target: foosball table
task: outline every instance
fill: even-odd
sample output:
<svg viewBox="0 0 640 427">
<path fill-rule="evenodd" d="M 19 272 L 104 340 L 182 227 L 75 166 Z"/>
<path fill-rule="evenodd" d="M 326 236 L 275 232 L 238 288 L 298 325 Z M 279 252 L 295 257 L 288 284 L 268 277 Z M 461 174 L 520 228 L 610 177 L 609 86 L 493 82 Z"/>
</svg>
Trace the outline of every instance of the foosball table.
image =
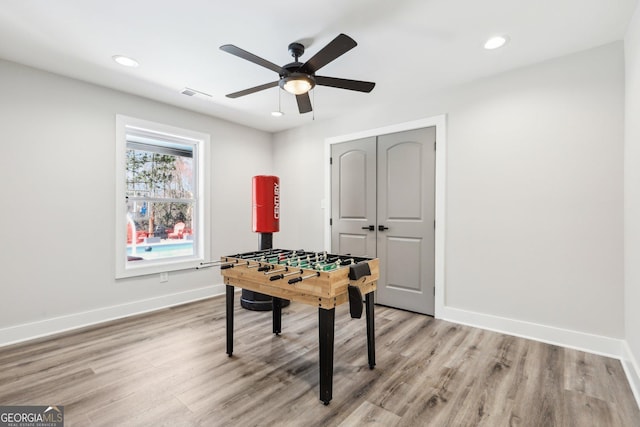
<svg viewBox="0 0 640 427">
<path fill-rule="evenodd" d="M 307 252 L 302 250 L 267 249 L 221 257 L 218 262 L 226 285 L 226 309 L 227 353 L 230 357 L 233 352 L 234 288 L 238 287 L 273 297 L 273 308 L 272 315 L 273 333 L 277 335 L 281 334 L 281 311 L 283 299 L 318 307 L 319 333 L 319 376 L 320 400 L 327 406 L 332 398 L 335 310 L 336 306 L 349 302 L 351 318 L 360 318 L 365 307 L 368 357 L 368 363 L 371 370 L 375 365 L 374 309 L 373 295 L 379 275 L 379 259 L 329 254 L 325 252 Z"/>
</svg>

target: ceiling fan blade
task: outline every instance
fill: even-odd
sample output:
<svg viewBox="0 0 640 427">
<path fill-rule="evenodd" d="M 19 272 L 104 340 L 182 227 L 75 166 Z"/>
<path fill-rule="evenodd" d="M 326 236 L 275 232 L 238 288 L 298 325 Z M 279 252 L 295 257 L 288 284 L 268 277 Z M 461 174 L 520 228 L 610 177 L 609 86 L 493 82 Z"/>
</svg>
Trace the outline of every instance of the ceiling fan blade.
<svg viewBox="0 0 640 427">
<path fill-rule="evenodd" d="M 278 86 L 279 81 L 275 81 L 247 89 L 226 95 L 227 97 L 232 98 L 236 98 L 254 93 L 260 91 L 273 87 Z"/>
<path fill-rule="evenodd" d="M 298 104 L 299 111 L 301 114 L 311 112 L 312 108 L 310 98 L 308 92 L 300 95 L 296 95 L 297 104 Z"/>
<path fill-rule="evenodd" d="M 350 90 L 364 92 L 371 92 L 375 86 L 375 82 L 370 82 L 355 80 L 337 78 L 321 76 L 315 76 L 315 80 L 317 85 L 328 86 L 337 88 Z"/>
<path fill-rule="evenodd" d="M 310 74 L 314 73 L 324 66 L 358 45 L 352 38 L 344 34 L 339 34 L 338 36 L 318 52 L 304 64 L 303 64 L 299 70 L 300 72 L 304 72 Z"/>
<path fill-rule="evenodd" d="M 234 45 L 229 44 L 221 46 L 220 45 L 220 49 L 226 52 L 259 65 L 276 72 L 282 75 L 287 75 L 290 73 L 280 66 L 244 50 Z"/>
</svg>

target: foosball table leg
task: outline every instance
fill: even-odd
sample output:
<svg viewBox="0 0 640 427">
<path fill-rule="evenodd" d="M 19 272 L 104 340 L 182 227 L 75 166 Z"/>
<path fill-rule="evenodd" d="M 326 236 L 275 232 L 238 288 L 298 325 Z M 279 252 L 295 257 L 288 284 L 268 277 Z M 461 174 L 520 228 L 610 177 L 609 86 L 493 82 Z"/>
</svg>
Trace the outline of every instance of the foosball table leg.
<svg viewBox="0 0 640 427">
<path fill-rule="evenodd" d="M 273 333 L 278 336 L 281 332 L 281 319 L 282 299 L 275 297 L 273 297 L 272 302 L 273 329 Z"/>
<path fill-rule="evenodd" d="M 320 400 L 327 406 L 332 398 L 333 361 L 334 345 L 335 309 L 325 309 L 319 308 L 319 372 Z"/>
<path fill-rule="evenodd" d="M 233 352 L 233 334 L 234 312 L 234 286 L 226 285 L 226 352 L 230 358 Z"/>
<path fill-rule="evenodd" d="M 367 344 L 368 354 L 368 361 L 370 369 L 374 369 L 375 365 L 375 336 L 374 313 L 374 303 L 373 292 L 370 292 L 365 295 L 366 313 Z"/>
</svg>

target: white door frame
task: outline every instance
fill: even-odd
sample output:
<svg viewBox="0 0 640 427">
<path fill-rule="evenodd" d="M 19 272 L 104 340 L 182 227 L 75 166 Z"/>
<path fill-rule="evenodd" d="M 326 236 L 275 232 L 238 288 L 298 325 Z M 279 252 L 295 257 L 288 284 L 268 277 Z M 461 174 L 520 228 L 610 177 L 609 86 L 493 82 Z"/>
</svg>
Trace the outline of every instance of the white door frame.
<svg viewBox="0 0 640 427">
<path fill-rule="evenodd" d="M 331 175 L 330 165 L 331 145 L 352 140 L 434 126 L 436 127 L 436 165 L 435 216 L 436 221 L 435 234 L 435 292 L 434 317 L 440 318 L 445 305 L 445 241 L 446 161 L 446 114 L 368 130 L 333 137 L 325 138 L 325 168 L 324 199 L 323 204 L 325 211 L 324 246 L 327 251 L 331 251 L 331 229 L 329 222 L 331 215 L 331 187 L 330 183 Z"/>
</svg>

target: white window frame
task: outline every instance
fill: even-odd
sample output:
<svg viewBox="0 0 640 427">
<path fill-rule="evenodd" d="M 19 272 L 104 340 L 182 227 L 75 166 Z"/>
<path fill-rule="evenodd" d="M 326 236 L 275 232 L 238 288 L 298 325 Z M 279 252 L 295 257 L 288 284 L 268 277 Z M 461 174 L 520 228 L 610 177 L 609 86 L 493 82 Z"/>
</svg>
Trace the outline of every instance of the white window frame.
<svg viewBox="0 0 640 427">
<path fill-rule="evenodd" d="M 210 172 L 206 161 L 209 157 L 210 136 L 204 133 L 121 115 L 116 115 L 116 122 L 115 209 L 115 256 L 116 264 L 115 275 L 116 279 L 180 270 L 196 268 L 200 263 L 210 259 L 210 225 L 211 213 L 209 196 Z M 127 227 L 126 174 L 126 162 L 127 136 L 128 132 L 153 136 L 160 140 L 179 141 L 193 146 L 197 163 L 193 165 L 196 170 L 196 210 L 194 244 L 194 255 L 189 257 L 171 258 L 131 262 L 127 262 L 127 237 L 125 231 Z"/>
</svg>

